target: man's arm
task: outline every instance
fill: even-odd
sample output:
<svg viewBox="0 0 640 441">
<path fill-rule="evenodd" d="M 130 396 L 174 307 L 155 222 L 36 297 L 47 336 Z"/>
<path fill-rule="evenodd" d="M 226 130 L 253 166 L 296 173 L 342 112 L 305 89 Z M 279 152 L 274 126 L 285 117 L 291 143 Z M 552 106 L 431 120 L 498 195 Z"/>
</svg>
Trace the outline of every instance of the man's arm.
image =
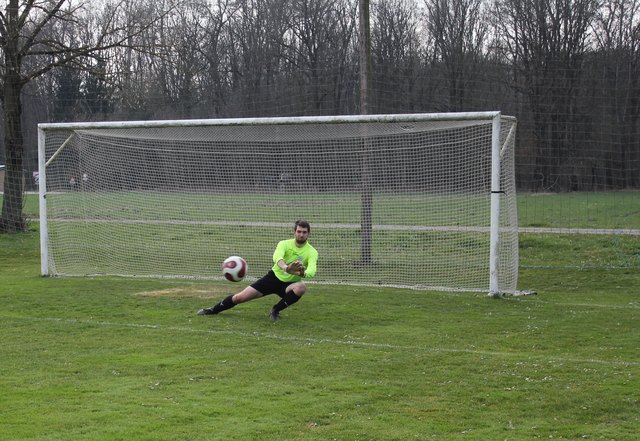
<svg viewBox="0 0 640 441">
<path fill-rule="evenodd" d="M 303 276 L 304 272 L 304 267 L 301 262 L 296 260 L 287 265 L 284 259 L 280 259 L 276 264 L 286 273 L 294 275 Z"/>
<path fill-rule="evenodd" d="M 288 274 L 301 276 L 301 278 L 304 273 L 304 267 L 301 262 L 295 261 L 289 264 L 288 265 L 284 259 L 286 247 L 285 245 L 286 241 L 282 241 L 278 243 L 273 255 L 273 259 L 276 265 L 284 272 Z"/>
<path fill-rule="evenodd" d="M 315 275 L 317 270 L 317 266 L 318 254 L 316 250 L 315 252 L 310 255 L 307 261 L 307 266 L 306 270 L 303 266 L 303 270 L 301 276 L 307 278 L 313 278 Z"/>
<path fill-rule="evenodd" d="M 286 272 L 287 266 L 286 261 L 285 263 L 284 259 L 281 259 L 276 262 L 276 263 L 282 270 Z"/>
</svg>

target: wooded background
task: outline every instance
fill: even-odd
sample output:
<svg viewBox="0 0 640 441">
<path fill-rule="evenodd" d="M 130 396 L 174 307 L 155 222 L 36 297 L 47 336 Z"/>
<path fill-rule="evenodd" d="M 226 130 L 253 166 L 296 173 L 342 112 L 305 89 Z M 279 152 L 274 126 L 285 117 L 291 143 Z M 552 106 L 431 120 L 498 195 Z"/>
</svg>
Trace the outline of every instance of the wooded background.
<svg viewBox="0 0 640 441">
<path fill-rule="evenodd" d="M 28 189 L 34 188 L 31 176 L 37 168 L 37 123 L 46 122 L 359 114 L 358 0 L 192 0 L 8 1 L 2 19 L 0 70 L 3 92 L 3 136 L 7 133 L 6 115 L 10 105 L 6 92 L 12 70 L 9 7 L 16 6 L 19 18 L 29 3 L 32 9 L 18 28 L 17 45 L 31 43 L 29 57 L 20 59 L 23 78 L 21 119 L 24 153 L 22 167 Z M 518 119 L 516 165 L 518 191 L 536 192 L 593 191 L 640 189 L 640 0 L 371 0 L 372 75 L 369 113 L 397 113 L 499 110 Z M 0 164 L 7 162 L 4 136 Z M 62 58 L 76 48 L 75 59 Z M 37 33 L 37 44 L 27 39 Z"/>
</svg>

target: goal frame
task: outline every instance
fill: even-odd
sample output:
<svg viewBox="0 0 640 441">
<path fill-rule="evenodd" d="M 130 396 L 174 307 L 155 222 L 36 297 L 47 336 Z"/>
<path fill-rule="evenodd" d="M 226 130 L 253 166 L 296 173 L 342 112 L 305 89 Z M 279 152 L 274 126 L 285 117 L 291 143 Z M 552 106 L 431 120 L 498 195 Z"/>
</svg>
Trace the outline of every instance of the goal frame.
<svg viewBox="0 0 640 441">
<path fill-rule="evenodd" d="M 224 126 L 259 125 L 290 125 L 312 123 L 316 124 L 357 123 L 384 123 L 422 121 L 451 121 L 478 120 L 492 121 L 491 157 L 490 246 L 488 275 L 489 279 L 489 296 L 495 297 L 503 294 L 499 285 L 500 197 L 502 191 L 500 182 L 502 149 L 508 144 L 514 130 L 509 133 L 507 142 L 502 145 L 500 140 L 501 122 L 503 118 L 515 121 L 514 117 L 505 116 L 499 111 L 479 112 L 431 113 L 360 115 L 289 117 L 198 119 L 175 120 L 131 121 L 56 123 L 38 123 L 39 204 L 41 271 L 41 276 L 49 276 L 49 235 L 47 217 L 47 190 L 46 167 L 65 147 L 73 135 L 63 143 L 47 161 L 45 149 L 46 131 L 57 130 L 120 129 L 182 127 Z"/>
</svg>

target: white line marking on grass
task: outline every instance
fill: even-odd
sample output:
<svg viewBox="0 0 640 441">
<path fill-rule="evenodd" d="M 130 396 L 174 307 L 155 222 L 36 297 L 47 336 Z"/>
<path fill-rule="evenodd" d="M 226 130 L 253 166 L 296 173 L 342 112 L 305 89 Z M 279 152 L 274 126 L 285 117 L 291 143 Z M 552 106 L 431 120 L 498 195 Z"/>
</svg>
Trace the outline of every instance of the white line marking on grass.
<svg viewBox="0 0 640 441">
<path fill-rule="evenodd" d="M 487 351 L 472 349 L 448 348 L 442 348 L 423 346 L 413 346 L 363 342 L 351 340 L 320 339 L 305 337 L 286 336 L 259 332 L 247 332 L 231 330 L 207 330 L 176 326 L 168 326 L 148 324 L 125 323 L 102 321 L 67 319 L 50 317 L 43 319 L 48 321 L 62 323 L 139 329 L 160 330 L 176 332 L 203 334 L 221 334 L 260 339 L 267 339 L 309 344 L 319 344 L 342 345 L 382 349 L 410 351 L 419 351 L 427 353 L 461 353 L 481 355 L 539 359 L 549 363 L 559 362 L 564 363 L 582 363 L 621 366 L 640 366 L 640 362 L 573 358 L 569 357 L 553 357 L 512 352 Z"/>
<path fill-rule="evenodd" d="M 541 300 L 540 303 L 566 307 L 578 307 L 593 308 L 616 309 L 621 309 L 625 310 L 630 309 L 640 309 L 640 305 L 634 302 L 622 305 L 594 304 L 596 303 L 560 303 Z"/>
<path fill-rule="evenodd" d="M 172 219 L 168 220 L 156 219 L 104 219 L 82 218 L 50 218 L 48 222 L 75 222 L 121 224 L 161 224 L 178 225 L 214 225 L 235 226 L 288 228 L 290 224 L 281 222 L 241 221 L 235 221 L 223 220 L 219 221 L 201 220 L 178 220 Z M 607 235 L 640 235 L 640 229 L 613 229 L 591 228 L 551 228 L 529 227 L 519 227 L 517 232 L 524 233 L 562 234 Z M 461 232 L 489 233 L 489 226 L 446 226 L 377 224 L 372 226 L 373 230 L 404 231 Z M 317 223 L 314 228 L 331 229 L 341 229 L 356 230 L 361 228 L 361 224 L 349 223 Z M 505 231 L 511 231 L 511 228 L 504 228 Z"/>
</svg>

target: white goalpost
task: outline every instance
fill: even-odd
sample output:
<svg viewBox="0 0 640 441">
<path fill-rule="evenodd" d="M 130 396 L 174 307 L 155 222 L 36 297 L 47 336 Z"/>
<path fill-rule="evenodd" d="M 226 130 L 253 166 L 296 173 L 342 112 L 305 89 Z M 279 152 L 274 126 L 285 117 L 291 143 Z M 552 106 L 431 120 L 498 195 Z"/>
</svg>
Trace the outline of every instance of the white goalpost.
<svg viewBox="0 0 640 441">
<path fill-rule="evenodd" d="M 496 112 L 459 113 L 80 123 L 42 124 L 38 126 L 41 251 L 41 274 L 54 276 L 107 275 L 207 279 L 221 279 L 220 264 L 229 255 L 241 255 L 249 262 L 249 282 L 272 267 L 271 255 L 278 240 L 291 237 L 295 220 L 305 218 L 312 224 L 310 241 L 320 252 L 319 268 L 315 283 L 325 283 L 486 292 L 492 295 L 516 292 L 518 271 L 518 235 L 514 167 L 515 119 Z"/>
</svg>

